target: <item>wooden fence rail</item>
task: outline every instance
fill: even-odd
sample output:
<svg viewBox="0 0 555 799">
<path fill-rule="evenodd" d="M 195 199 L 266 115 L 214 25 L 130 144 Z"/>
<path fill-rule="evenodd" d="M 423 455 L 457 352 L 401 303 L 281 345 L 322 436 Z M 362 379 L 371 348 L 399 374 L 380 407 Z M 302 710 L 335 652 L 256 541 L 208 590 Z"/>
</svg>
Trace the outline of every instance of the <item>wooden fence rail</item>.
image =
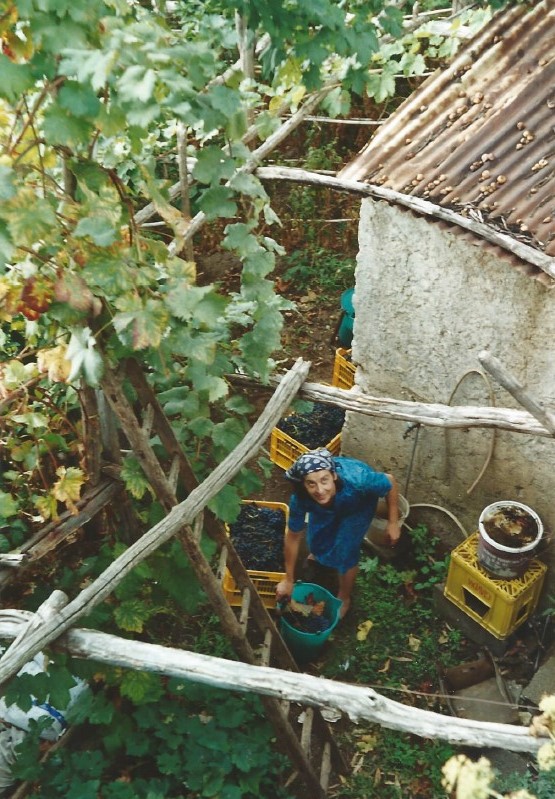
<svg viewBox="0 0 555 799">
<path fill-rule="evenodd" d="M 409 706 L 381 695 L 371 688 L 274 668 L 248 664 L 163 646 L 130 640 L 88 629 L 71 629 L 54 641 L 54 649 L 60 649 L 74 656 L 131 669 L 153 672 L 239 692 L 254 693 L 320 708 L 331 707 L 347 714 L 352 721 L 366 720 L 388 728 L 428 738 L 441 739 L 456 745 L 476 747 L 500 747 L 511 751 L 534 753 L 547 739 L 534 737 L 527 727 L 459 718 Z M 0 615 L 0 638 L 20 638 L 37 623 L 36 615 L 27 611 L 1 610 Z M 40 615 L 55 618 L 57 609 L 63 602 L 58 598 L 50 603 L 51 608 Z"/>
</svg>

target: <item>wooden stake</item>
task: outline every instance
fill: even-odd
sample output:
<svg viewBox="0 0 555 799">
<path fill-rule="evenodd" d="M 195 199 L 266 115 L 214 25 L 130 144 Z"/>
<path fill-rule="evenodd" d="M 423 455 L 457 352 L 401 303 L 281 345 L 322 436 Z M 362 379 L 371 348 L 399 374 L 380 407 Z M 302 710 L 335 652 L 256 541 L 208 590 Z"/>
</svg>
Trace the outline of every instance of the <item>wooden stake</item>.
<svg viewBox="0 0 555 799">
<path fill-rule="evenodd" d="M 555 436 L 555 414 L 548 411 L 528 392 L 525 389 L 514 376 L 509 373 L 502 364 L 499 359 L 494 356 L 487 350 L 483 350 L 478 355 L 478 359 L 483 366 L 496 380 L 505 389 L 533 416 L 539 421 L 551 436 Z"/>
<path fill-rule="evenodd" d="M 306 382 L 299 388 L 299 396 L 307 400 L 325 403 L 370 416 L 450 429 L 463 428 L 494 428 L 539 436 L 550 436 L 551 434 L 543 424 L 538 423 L 530 413 L 506 408 L 484 406 L 452 406 L 436 403 L 421 403 L 374 396 L 365 394 L 356 387 L 347 390 L 322 384 Z M 228 375 L 226 379 L 235 384 L 265 390 L 279 384 L 281 377 L 271 378 L 269 386 L 265 386 L 253 378 L 241 375 Z"/>
<path fill-rule="evenodd" d="M 548 739 L 532 736 L 528 727 L 453 717 L 407 705 L 383 696 L 367 686 L 350 684 L 308 674 L 249 664 L 128 639 L 88 629 L 71 629 L 54 643 L 54 647 L 79 658 L 86 658 L 103 663 L 176 677 L 229 690 L 272 697 L 285 702 L 284 713 L 287 713 L 288 701 L 313 707 L 332 707 L 348 715 L 352 721 L 366 720 L 388 728 L 429 738 L 444 740 L 462 746 L 503 748 L 515 752 L 535 752 Z M 27 611 L 0 610 L 0 637 L 8 638 L 18 636 L 22 625 L 28 624 L 34 614 Z"/>
</svg>

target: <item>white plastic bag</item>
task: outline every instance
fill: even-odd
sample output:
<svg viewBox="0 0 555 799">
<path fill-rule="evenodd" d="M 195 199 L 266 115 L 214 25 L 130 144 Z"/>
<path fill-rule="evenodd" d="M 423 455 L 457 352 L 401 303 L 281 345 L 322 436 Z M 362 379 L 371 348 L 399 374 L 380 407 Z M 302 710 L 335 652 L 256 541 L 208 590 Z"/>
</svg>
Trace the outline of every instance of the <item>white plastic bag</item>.
<svg viewBox="0 0 555 799">
<path fill-rule="evenodd" d="M 7 705 L 4 698 L 0 698 L 0 719 L 26 732 L 29 728 L 31 719 L 38 720 L 49 716 L 52 720 L 52 724 L 41 733 L 41 738 L 52 741 L 57 740 L 64 731 L 67 725 L 65 714 L 87 687 L 86 683 L 78 678 L 74 678 L 77 680 L 76 685 L 69 690 L 70 698 L 69 702 L 65 708 L 55 708 L 47 703 L 40 704 L 33 699 L 34 704 L 29 710 L 24 711 L 15 704 Z M 43 653 L 39 652 L 34 658 L 22 667 L 17 675 L 26 673 L 34 675 L 46 671 L 46 659 Z"/>
</svg>

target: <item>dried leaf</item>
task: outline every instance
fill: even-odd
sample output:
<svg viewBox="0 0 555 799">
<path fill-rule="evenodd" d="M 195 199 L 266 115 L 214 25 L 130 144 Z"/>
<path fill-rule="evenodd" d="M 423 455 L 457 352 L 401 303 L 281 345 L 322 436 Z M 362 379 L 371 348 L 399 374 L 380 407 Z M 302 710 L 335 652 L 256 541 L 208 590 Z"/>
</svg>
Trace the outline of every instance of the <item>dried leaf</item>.
<svg viewBox="0 0 555 799">
<path fill-rule="evenodd" d="M 365 641 L 369 633 L 373 626 L 373 621 L 368 620 L 358 625 L 356 636 L 358 641 Z"/>
<path fill-rule="evenodd" d="M 421 640 L 411 634 L 409 634 L 408 641 L 409 648 L 414 652 L 418 652 L 419 649 L 421 644 Z"/>
<path fill-rule="evenodd" d="M 71 513 L 77 514 L 78 510 L 75 503 L 80 497 L 81 489 L 85 481 L 85 475 L 81 469 L 74 467 L 68 467 L 60 466 L 56 472 L 58 479 L 53 487 L 53 496 L 60 502 L 64 503 Z"/>
<path fill-rule="evenodd" d="M 379 672 L 377 673 L 384 673 L 388 672 L 391 664 L 391 658 L 388 658 L 385 662 L 383 667 L 377 671 Z"/>
<path fill-rule="evenodd" d="M 37 357 L 37 365 L 40 372 L 43 373 L 47 372 L 49 380 L 53 382 L 66 382 L 69 376 L 71 369 L 71 361 L 66 358 L 67 347 L 63 344 L 50 349 L 39 350 Z"/>
<path fill-rule="evenodd" d="M 440 635 L 438 638 L 438 643 L 442 644 L 446 644 L 448 642 L 449 638 L 448 634 L 446 630 L 444 630 Z"/>
</svg>

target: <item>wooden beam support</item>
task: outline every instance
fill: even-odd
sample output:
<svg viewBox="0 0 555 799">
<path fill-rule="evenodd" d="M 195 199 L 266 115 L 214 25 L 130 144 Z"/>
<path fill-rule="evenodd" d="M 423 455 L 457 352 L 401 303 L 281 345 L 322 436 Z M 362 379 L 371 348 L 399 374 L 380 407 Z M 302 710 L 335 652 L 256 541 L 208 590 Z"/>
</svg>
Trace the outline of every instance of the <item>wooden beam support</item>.
<svg viewBox="0 0 555 799">
<path fill-rule="evenodd" d="M 497 230 L 491 226 L 460 214 L 450 209 L 419 198 L 379 186 L 349 179 L 325 175 L 297 168 L 277 167 L 259 167 L 255 174 L 263 181 L 290 181 L 296 183 L 330 188 L 367 197 L 372 197 L 405 207 L 418 214 L 439 219 L 462 228 L 491 243 L 496 245 L 540 269 L 552 278 L 555 278 L 555 259 L 533 247 L 517 240 L 510 235 Z"/>
<path fill-rule="evenodd" d="M 471 406 L 452 406 L 436 403 L 421 403 L 382 397 L 375 397 L 364 393 L 357 387 L 347 390 L 322 384 L 306 382 L 299 389 L 299 398 L 330 404 L 365 415 L 449 429 L 486 427 L 539 436 L 550 436 L 551 434 L 543 424 L 539 424 L 530 413 L 506 408 Z M 280 383 L 281 377 L 272 378 L 268 387 L 255 379 L 240 375 L 228 375 L 227 379 L 234 384 L 250 388 L 256 387 L 261 390 L 269 390 Z"/>
<path fill-rule="evenodd" d="M 555 436 L 555 415 L 544 408 L 542 404 L 531 395 L 514 376 L 510 374 L 502 364 L 500 360 L 494 356 L 489 351 L 485 350 L 478 353 L 478 358 L 483 366 L 502 387 L 504 388 L 546 429 L 548 435 Z"/>
<path fill-rule="evenodd" d="M 19 553 L 25 556 L 19 568 L 0 571 L 0 590 L 16 578 L 20 580 L 25 569 L 30 565 L 54 549 L 88 522 L 117 496 L 123 490 L 123 484 L 112 480 L 104 480 L 83 496 L 77 503 L 79 510 L 76 516 L 67 511 L 55 522 L 50 523 L 38 531 L 21 545 Z"/>
<path fill-rule="evenodd" d="M 320 708 L 332 707 L 346 714 L 354 721 L 366 720 L 388 728 L 428 738 L 444 740 L 462 746 L 503 748 L 510 751 L 535 753 L 547 739 L 533 736 L 528 727 L 453 717 L 407 705 L 388 698 L 365 686 L 346 683 L 311 675 L 233 661 L 173 648 L 122 638 L 88 629 L 71 629 L 54 642 L 54 648 L 66 651 L 73 656 L 131 669 L 143 670 L 214 686 L 227 690 L 258 694 L 284 702 L 284 714 L 289 702 Z M 22 628 L 35 615 L 27 611 L 0 610 L 0 637 L 8 638 L 17 636 Z"/>
</svg>

